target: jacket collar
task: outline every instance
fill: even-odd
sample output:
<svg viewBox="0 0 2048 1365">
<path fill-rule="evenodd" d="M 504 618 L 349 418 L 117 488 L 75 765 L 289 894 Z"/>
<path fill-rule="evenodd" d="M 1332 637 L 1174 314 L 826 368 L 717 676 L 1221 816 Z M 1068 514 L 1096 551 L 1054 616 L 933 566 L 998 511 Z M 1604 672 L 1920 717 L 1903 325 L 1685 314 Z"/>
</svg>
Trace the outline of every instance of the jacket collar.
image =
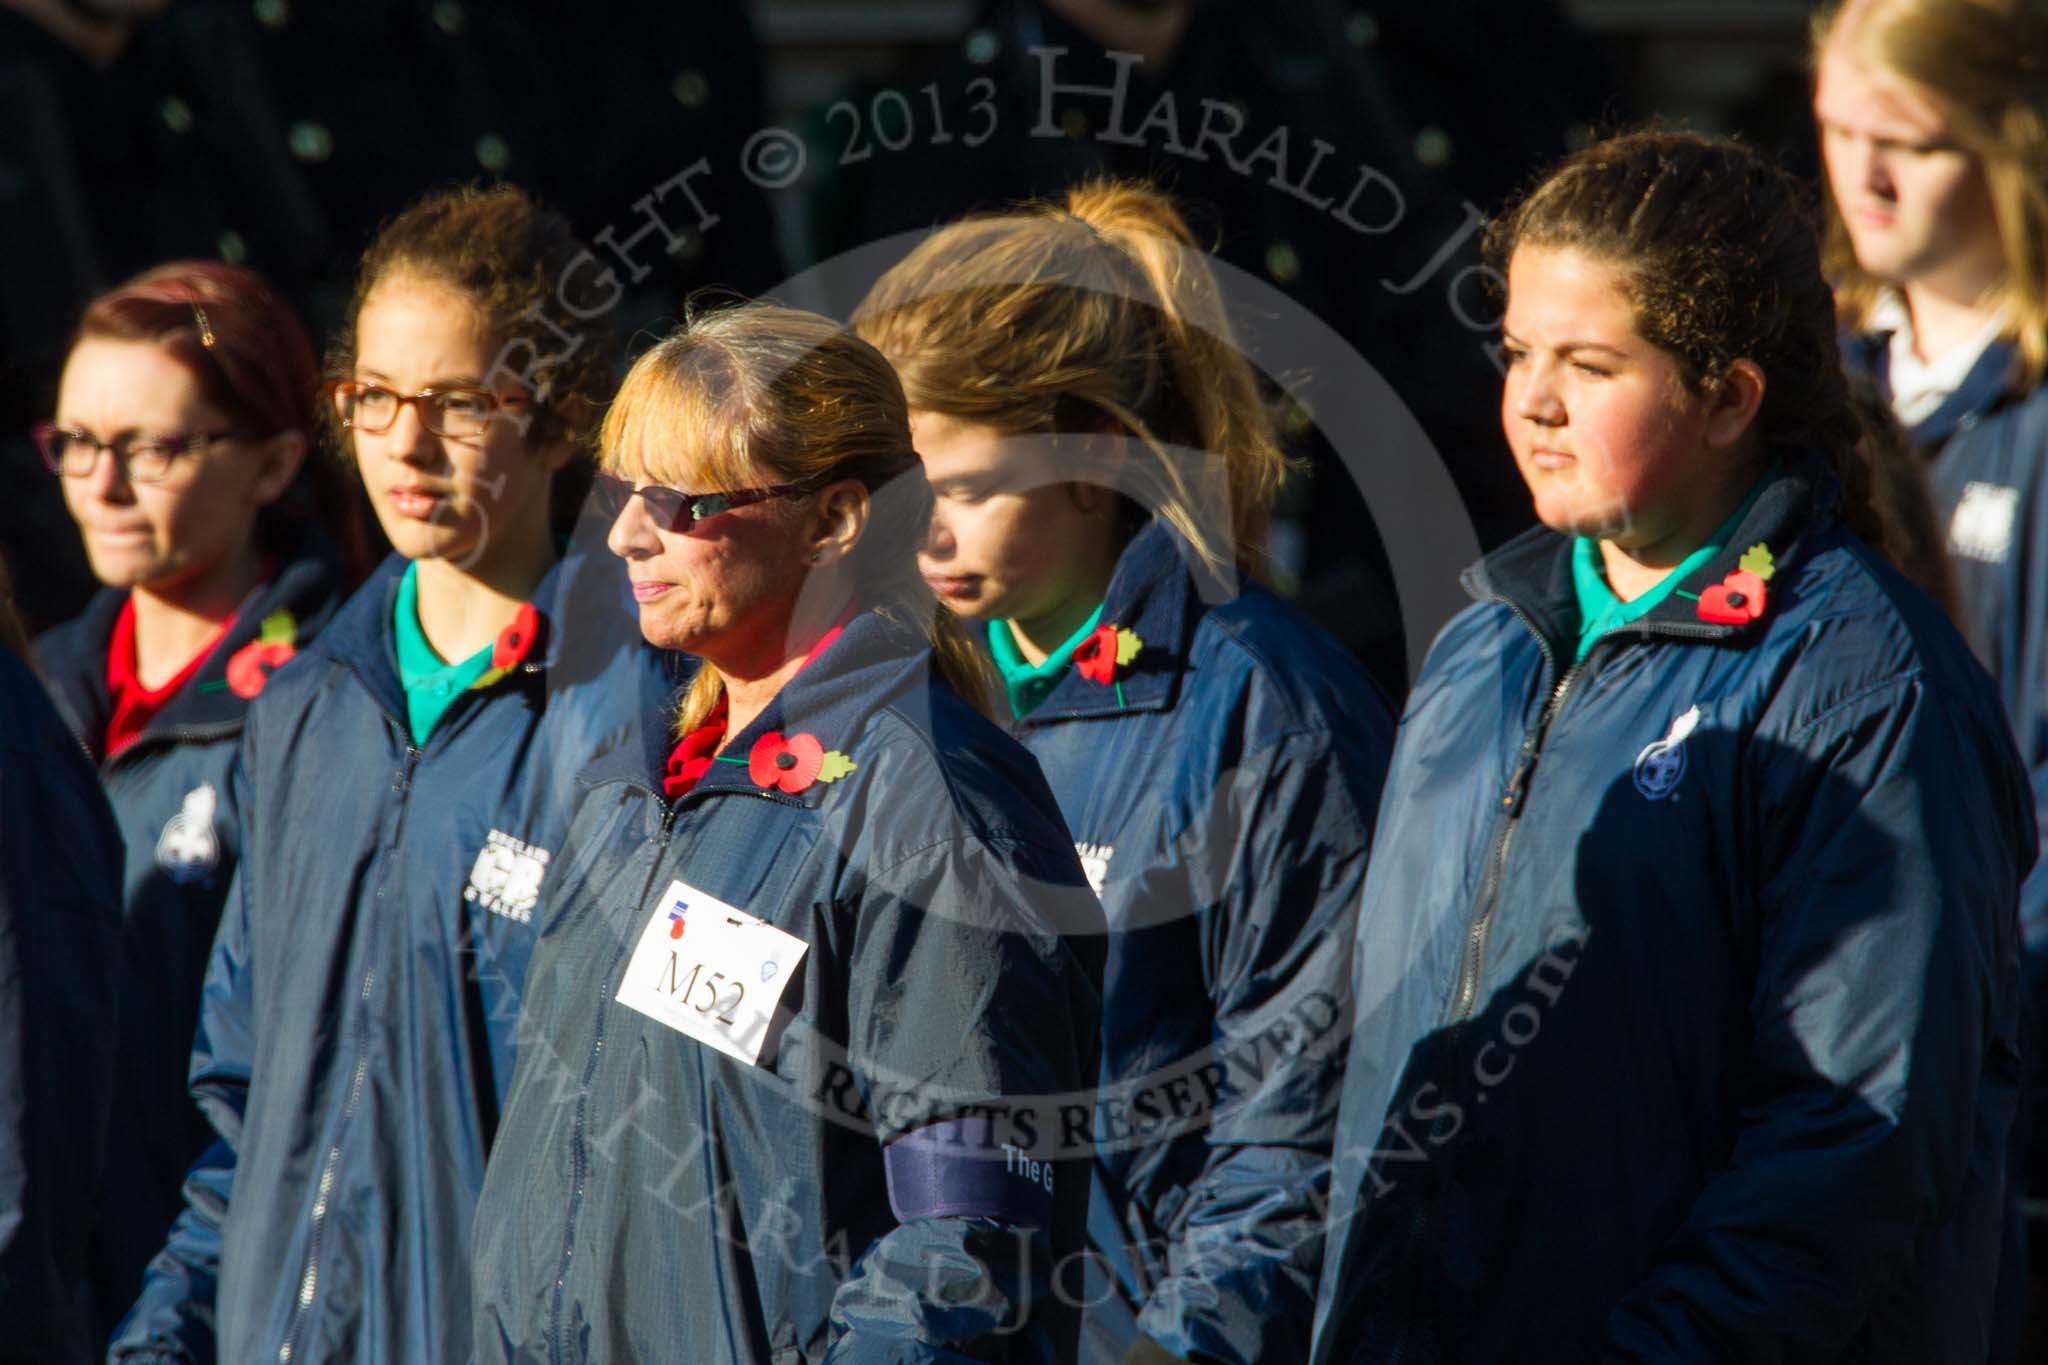
<svg viewBox="0 0 2048 1365">
<path fill-rule="evenodd" d="M 231 734 L 241 726 L 254 693 L 244 694 L 253 683 L 259 690 L 266 673 L 236 668 L 237 655 L 256 647 L 266 621 L 280 612 L 290 612 L 294 652 L 318 634 L 334 613 L 339 591 L 335 564 L 323 553 L 288 562 L 276 575 L 252 590 L 237 609 L 233 626 L 210 652 L 190 681 L 171 697 L 126 752 L 142 753 L 150 741 L 196 734 Z M 45 635 L 38 648 L 38 661 L 66 720 L 98 759 L 111 707 L 106 662 L 114 625 L 129 597 L 127 590 L 106 587 L 95 594 L 73 626 Z M 243 685 L 239 692 L 230 679 Z"/>
<path fill-rule="evenodd" d="M 817 654 L 742 732 L 728 740 L 721 755 L 678 805 L 734 792 L 768 797 L 784 804 L 815 807 L 831 784 L 816 780 L 796 793 L 766 789 L 754 782 L 748 759 L 765 735 L 810 735 L 824 750 L 841 753 L 856 766 L 865 759 L 858 740 L 867 719 L 933 676 L 929 644 L 921 630 L 895 613 L 869 608 L 854 614 L 828 648 Z M 621 781 L 659 794 L 675 740 L 672 730 L 674 695 L 648 699 L 641 716 L 638 744 L 622 744 L 592 760 L 581 776 L 587 786 Z"/>
<path fill-rule="evenodd" d="M 548 671 L 560 685 L 582 680 L 602 670 L 611 656 L 577 649 L 575 634 L 565 627 L 577 620 L 596 622 L 620 610 L 625 579 L 616 559 L 607 551 L 582 549 L 579 540 L 548 570 L 530 598 L 539 619 L 539 635 L 530 653 L 511 672 L 515 677 Z M 392 622 L 399 586 L 410 561 L 395 552 L 387 557 L 342 608 L 309 651 L 344 663 L 389 715 L 408 727 L 406 699 L 398 666 Z"/>
<path fill-rule="evenodd" d="M 2012 343 L 1999 339 L 1988 345 L 1943 404 L 1913 427 L 1909 436 L 1922 450 L 1942 444 L 1961 427 L 2018 394 L 2019 355 Z M 1881 330 L 1861 333 L 1844 339 L 1845 357 L 1851 369 L 1871 377 L 1882 394 L 1889 394 L 1888 374 L 1892 331 Z"/>
<path fill-rule="evenodd" d="M 1071 667 L 1038 708 L 1017 724 L 1023 728 L 1058 720 L 1171 709 L 1177 696 L 1200 610 L 1196 597 L 1205 582 L 1221 597 L 1230 595 L 1227 587 L 1203 566 L 1191 546 L 1165 521 L 1154 519 L 1133 538 L 1120 557 L 1106 593 L 1099 629 L 1132 631 L 1142 643 L 1142 649 L 1129 665 L 1117 668 L 1114 685 L 1097 682 Z"/>
<path fill-rule="evenodd" d="M 1720 553 L 1689 575 L 1670 596 L 1636 621 L 1613 631 L 1610 638 L 1659 636 L 1716 643 L 1736 644 L 1756 632 L 1781 608 L 1773 602 L 1760 617 L 1739 625 L 1716 624 L 1700 619 L 1697 596 L 1733 573 L 1751 547 L 1762 543 L 1771 551 L 1776 569 L 1766 600 L 1789 589 L 1788 572 L 1810 534 L 1833 522 L 1841 489 L 1832 471 L 1818 452 L 1787 452 L 1780 474 L 1757 498 Z M 1536 633 L 1554 665 L 1575 655 L 1579 616 L 1571 566 L 1573 538 L 1539 526 L 1514 538 L 1463 572 L 1461 584 L 1478 601 L 1497 601 L 1509 607 Z"/>
<path fill-rule="evenodd" d="M 1916 444 L 1925 447 L 1943 443 L 1961 426 L 1999 405 L 2016 392 L 2015 379 L 2019 371 L 2019 358 L 2015 347 L 2003 341 L 1995 341 L 1986 348 L 1958 386 L 1941 405 L 1913 428 L 1911 435 Z"/>
</svg>

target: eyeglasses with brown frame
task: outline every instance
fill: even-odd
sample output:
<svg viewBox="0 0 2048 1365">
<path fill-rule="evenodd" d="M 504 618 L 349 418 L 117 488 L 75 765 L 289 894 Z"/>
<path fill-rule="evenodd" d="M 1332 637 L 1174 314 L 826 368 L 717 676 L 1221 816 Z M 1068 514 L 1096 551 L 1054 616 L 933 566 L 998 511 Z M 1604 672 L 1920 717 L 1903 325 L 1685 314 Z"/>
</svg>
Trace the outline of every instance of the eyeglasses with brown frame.
<svg viewBox="0 0 2048 1365">
<path fill-rule="evenodd" d="M 433 434 L 461 438 L 484 436 L 493 417 L 502 410 L 516 410 L 531 406 L 531 400 L 523 396 L 502 396 L 483 389 L 464 386 L 430 387 L 413 394 L 402 394 L 382 385 L 354 379 L 331 379 L 324 386 L 343 427 L 378 436 L 390 430 L 403 406 L 414 404 L 424 427 Z"/>
</svg>

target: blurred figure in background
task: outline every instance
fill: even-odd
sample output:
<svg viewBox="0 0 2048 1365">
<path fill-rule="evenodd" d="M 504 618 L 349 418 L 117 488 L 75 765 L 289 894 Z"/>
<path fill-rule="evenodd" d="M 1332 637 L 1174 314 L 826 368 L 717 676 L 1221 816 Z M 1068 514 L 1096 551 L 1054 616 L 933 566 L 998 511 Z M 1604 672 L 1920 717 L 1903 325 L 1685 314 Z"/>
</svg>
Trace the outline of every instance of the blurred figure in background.
<svg viewBox="0 0 2048 1365">
<path fill-rule="evenodd" d="M 352 266 L 379 223 L 430 187 L 479 177 L 519 184 L 562 212 L 619 280 L 614 329 L 621 335 L 674 312 L 688 290 L 717 283 L 752 293 L 782 278 L 765 193 L 738 171 L 738 147 L 763 118 L 761 54 L 744 6 L 732 0 L 682 7 L 641 0 L 562 4 L 546 0 L 373 0 L 345 5 L 256 0 L 0 0 L 0 259 L 36 264 L 0 275 L 0 488 L 27 495 L 0 498 L 0 542 L 16 549 L 27 616 L 43 627 L 76 611 L 90 582 L 73 546 L 43 532 L 57 507 L 31 478 L 35 456 L 21 436 L 55 381 L 72 324 L 91 295 L 166 257 L 216 257 L 260 269 L 323 335 L 342 323 Z"/>
<path fill-rule="evenodd" d="M 180 1181 L 211 1135 L 187 1094 L 187 1072 L 206 958 L 241 847 L 226 793 L 246 711 L 274 669 L 308 643 L 331 615 L 344 587 L 333 544 L 312 516 L 315 509 L 349 508 L 332 468 L 305 460 L 316 429 L 316 353 L 291 308 L 252 271 L 215 262 L 180 262 L 157 268 L 98 298 L 85 310 L 58 389 L 54 415 L 35 434 L 104 587 L 83 615 L 41 637 L 36 662 L 77 739 L 98 763 L 127 848 L 117 1002 L 121 1044 L 115 1069 L 121 1110 L 95 1190 L 94 1289 L 101 1340 L 133 1300 L 145 1266 L 181 1206 Z"/>
<path fill-rule="evenodd" d="M 116 960 L 120 931 L 120 837 L 93 771 L 22 659 L 4 561 L 0 559 L 0 1212 L 0 1361 L 8 1365 L 93 1365 L 105 1339 L 96 1328 L 88 1242 L 115 1061 Z"/>
<path fill-rule="evenodd" d="M 1829 187 L 1828 260 L 1848 338 L 1846 362 L 1874 385 L 1925 458 L 1955 579 L 1964 633 L 2000 684 L 2011 726 L 2032 774 L 2037 812 L 2048 821 L 2048 420 L 2048 0 L 1853 0 L 1824 9 L 1814 26 L 1815 112 Z M 2035 1350 L 2048 1350 L 2048 1178 L 2048 989 L 2048 872 L 2037 865 L 2022 894 L 2037 1074 L 2024 1122 L 2034 1268 L 2029 1327 Z"/>
</svg>

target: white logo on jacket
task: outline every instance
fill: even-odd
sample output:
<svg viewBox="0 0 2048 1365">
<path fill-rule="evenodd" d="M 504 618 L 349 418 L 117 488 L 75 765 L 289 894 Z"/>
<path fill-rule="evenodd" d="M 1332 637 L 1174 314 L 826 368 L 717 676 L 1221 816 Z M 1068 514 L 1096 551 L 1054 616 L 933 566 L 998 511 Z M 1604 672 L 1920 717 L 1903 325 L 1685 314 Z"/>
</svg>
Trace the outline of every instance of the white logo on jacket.
<svg viewBox="0 0 2048 1365">
<path fill-rule="evenodd" d="M 1077 843 L 1075 847 L 1088 883 L 1097 897 L 1101 896 L 1106 880 L 1108 866 L 1114 854 L 1114 846 Z"/>
<path fill-rule="evenodd" d="M 550 853 L 493 828 L 473 865 L 464 894 L 465 902 L 480 902 L 490 911 L 521 923 L 531 921 Z"/>
<path fill-rule="evenodd" d="M 2003 563 L 2010 552 L 2017 511 L 2018 489 L 2007 486 L 1973 481 L 1966 483 L 1950 523 L 1949 546 L 1952 553 L 1986 562 Z"/>
<path fill-rule="evenodd" d="M 1696 704 L 1675 719 L 1665 737 L 1644 747 L 1633 764 L 1633 780 L 1639 792 L 1647 799 L 1660 800 L 1672 795 L 1683 776 L 1686 764 L 1684 742 L 1697 727 L 1701 719 L 1700 709 Z"/>
<path fill-rule="evenodd" d="M 214 824 L 218 794 L 213 784 L 202 784 L 186 794 L 179 810 L 164 826 L 155 847 L 155 859 L 159 869 L 174 882 L 182 884 L 200 881 L 212 873 L 219 861 L 220 847 Z"/>
</svg>

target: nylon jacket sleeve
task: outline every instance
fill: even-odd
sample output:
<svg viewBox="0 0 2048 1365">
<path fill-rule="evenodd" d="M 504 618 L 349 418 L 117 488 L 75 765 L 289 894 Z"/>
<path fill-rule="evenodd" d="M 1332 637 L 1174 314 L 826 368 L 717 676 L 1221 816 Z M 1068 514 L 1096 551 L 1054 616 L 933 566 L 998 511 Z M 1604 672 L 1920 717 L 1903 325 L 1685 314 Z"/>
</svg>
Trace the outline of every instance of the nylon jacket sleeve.
<svg viewBox="0 0 2048 1365">
<path fill-rule="evenodd" d="M 114 1053 L 112 972 L 120 917 L 120 842 L 100 788 L 81 756 L 13 744 L 0 738 L 0 1323 L 0 1362 L 68 1365 L 92 1358 L 85 1259 L 88 1213 L 106 1118 Z M 49 713 L 24 707 L 19 690 L 7 700 L 9 729 Z M 49 714 L 50 743 L 72 745 Z"/>
<path fill-rule="evenodd" d="M 2048 859 L 2037 862 L 2021 888 L 2020 905 L 2023 962 L 2028 1010 L 2029 1080 L 2025 1093 L 2028 1106 L 2023 1132 L 2026 1194 L 2037 1197 L 2048 1194 Z M 2032 787 L 2036 813 L 2037 846 L 2048 850 L 2048 760 L 2032 768 Z"/>
<path fill-rule="evenodd" d="M 1320 1268 L 1334 1131 L 1348 1036 L 1349 971 L 1355 921 L 1383 765 L 1320 732 L 1288 737 L 1236 771 L 1206 826 L 1193 831 L 1207 846 L 1181 850 L 1190 866 L 1213 866 L 1213 884 L 1196 888 L 1211 904 L 1205 944 L 1217 1060 L 1224 1066 L 1224 1084 L 1206 1133 L 1208 1159 L 1170 1233 L 1167 1276 L 1156 1285 L 1138 1320 L 1144 1334 L 1177 1356 L 1206 1361 L 1247 1362 L 1306 1359 Z"/>
<path fill-rule="evenodd" d="M 913 1179 L 891 1163 L 888 1194 L 899 1225 L 868 1248 L 833 1297 L 830 1365 L 906 1365 L 910 1362 L 1053 1362 L 1071 1359 L 1078 1322 L 1052 1292 L 1055 1258 L 1079 1250 L 1088 1176 L 1085 1151 L 1062 1151 L 1048 1097 L 1083 1094 L 1097 1066 L 1101 968 L 1100 913 L 1069 850 L 1056 859 L 1029 849 L 994 851 L 974 840 L 956 840 L 919 853 L 877 877 L 861 897 L 848 983 L 849 1055 L 882 1143 L 956 1121 L 970 1137 Z M 1043 1161 L 1034 1179 L 1018 1161 Z"/>
<path fill-rule="evenodd" d="M 2017 1071 L 2019 993 L 2015 901 L 2034 838 L 2016 759 L 2002 730 L 1911 677 L 1850 698 L 1777 741 L 1754 735 L 1747 766 L 1755 793 L 1748 830 L 1759 851 L 1757 955 L 1749 1064 L 1733 1081 L 1744 1119 L 1725 1169 L 1707 1184 L 1653 1271 L 1609 1319 L 1610 1358 L 1640 1363 L 1735 1359 L 1755 1364 L 1842 1358 L 1891 1290 L 1911 1275 L 1919 1249 L 1957 1207 L 1971 1160 L 2001 1160 Z"/>
<path fill-rule="evenodd" d="M 106 1357 L 110 1365 L 157 1365 L 158 1361 L 210 1365 L 215 1360 L 214 1307 L 222 1226 L 232 1194 L 235 1166 L 253 1056 L 247 865 L 259 834 L 256 804 L 250 799 L 247 777 L 247 737 L 229 784 L 234 818 L 241 819 L 244 858 L 231 881 L 204 982 L 190 1073 L 190 1091 L 218 1135 L 189 1170 L 182 1185 L 186 1205 L 168 1231 L 167 1243 L 148 1265 L 138 1300 L 115 1332 Z"/>
</svg>

